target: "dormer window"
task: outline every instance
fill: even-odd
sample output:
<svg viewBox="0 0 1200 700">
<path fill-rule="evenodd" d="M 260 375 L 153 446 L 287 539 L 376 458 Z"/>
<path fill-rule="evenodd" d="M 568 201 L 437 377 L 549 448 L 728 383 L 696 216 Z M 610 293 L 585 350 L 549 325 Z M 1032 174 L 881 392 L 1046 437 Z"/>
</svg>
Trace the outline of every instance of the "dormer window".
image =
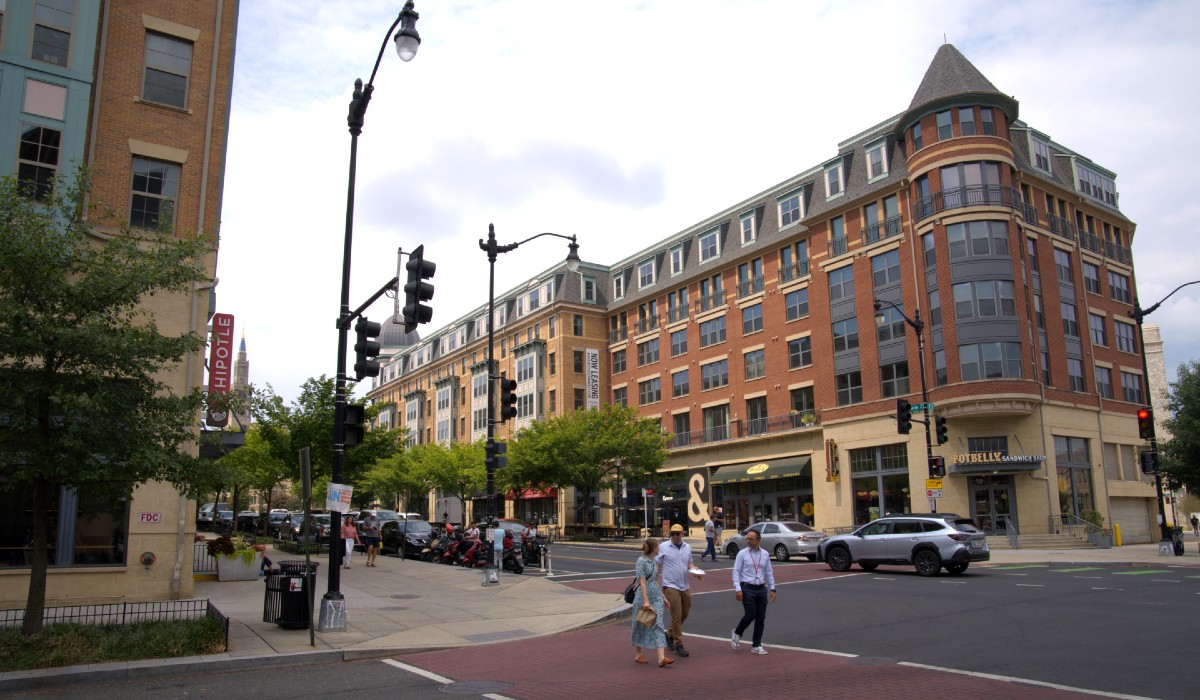
<svg viewBox="0 0 1200 700">
<path fill-rule="evenodd" d="M 684 265 L 683 245 L 681 244 L 672 248 L 669 253 L 671 276 L 682 274 Z"/>
<path fill-rule="evenodd" d="M 869 182 L 873 181 L 886 175 L 888 168 L 885 149 L 886 145 L 886 141 L 882 141 L 870 145 L 866 148 L 867 174 Z"/>
<path fill-rule="evenodd" d="M 827 199 L 831 199 L 844 193 L 844 170 L 841 159 L 825 167 L 825 177 L 827 189 Z"/>
<path fill-rule="evenodd" d="M 740 216 L 741 244 L 746 245 L 753 243 L 756 238 L 756 231 L 754 213 L 750 212 Z"/>
<path fill-rule="evenodd" d="M 1036 138 L 1032 139 L 1032 146 L 1035 167 L 1045 172 L 1052 172 L 1050 162 L 1050 153 L 1048 144 Z"/>
<path fill-rule="evenodd" d="M 587 303 L 596 303 L 596 280 L 594 276 L 581 275 L 581 290 L 582 300 Z"/>
<path fill-rule="evenodd" d="M 778 210 L 779 208 L 779 227 L 783 228 L 792 224 L 797 223 L 803 218 L 803 190 L 798 190 L 779 199 Z"/>
<path fill-rule="evenodd" d="M 699 239 L 700 258 L 700 262 L 704 263 L 714 259 L 720 255 L 719 234 L 719 230 L 715 229 L 707 233 L 701 235 Z"/>
<path fill-rule="evenodd" d="M 638 274 L 639 290 L 655 285 L 655 279 L 654 258 L 641 262 L 638 266 Z"/>
<path fill-rule="evenodd" d="M 621 271 L 616 274 L 613 279 L 614 295 L 614 299 L 618 300 L 623 298 L 625 294 L 625 285 L 624 281 L 625 277 L 625 271 Z"/>
</svg>

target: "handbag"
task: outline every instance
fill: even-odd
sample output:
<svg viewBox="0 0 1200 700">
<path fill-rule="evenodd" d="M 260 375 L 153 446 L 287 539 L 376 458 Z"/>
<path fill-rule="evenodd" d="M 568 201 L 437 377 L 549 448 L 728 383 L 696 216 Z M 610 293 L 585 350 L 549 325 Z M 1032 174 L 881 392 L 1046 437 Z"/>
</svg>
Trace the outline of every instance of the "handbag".
<svg viewBox="0 0 1200 700">
<path fill-rule="evenodd" d="M 637 577 L 635 576 L 630 584 L 626 588 L 624 591 L 624 599 L 626 604 L 632 604 L 635 598 L 636 593 L 639 587 L 639 582 Z"/>
<path fill-rule="evenodd" d="M 640 624 L 647 627 L 653 627 L 657 621 L 657 615 L 653 609 L 640 608 L 636 616 L 636 620 Z"/>
</svg>

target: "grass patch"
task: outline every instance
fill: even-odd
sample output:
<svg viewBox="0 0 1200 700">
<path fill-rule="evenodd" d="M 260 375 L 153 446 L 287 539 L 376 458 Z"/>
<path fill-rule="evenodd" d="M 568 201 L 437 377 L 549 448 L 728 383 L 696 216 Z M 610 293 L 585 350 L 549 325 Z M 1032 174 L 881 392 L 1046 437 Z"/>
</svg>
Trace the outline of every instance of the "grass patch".
<svg viewBox="0 0 1200 700">
<path fill-rule="evenodd" d="M 152 621 L 120 625 L 63 624 L 47 626 L 40 634 L 26 638 L 18 628 L 0 629 L 0 672 L 154 658 L 169 658 L 225 652 L 224 627 L 212 617 L 204 617 L 195 620 Z"/>
</svg>

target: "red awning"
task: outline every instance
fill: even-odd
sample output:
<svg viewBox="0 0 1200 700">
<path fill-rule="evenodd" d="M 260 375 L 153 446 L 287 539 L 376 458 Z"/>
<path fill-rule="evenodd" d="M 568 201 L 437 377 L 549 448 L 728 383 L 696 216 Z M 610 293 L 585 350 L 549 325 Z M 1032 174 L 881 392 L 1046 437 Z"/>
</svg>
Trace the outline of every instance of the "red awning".
<svg viewBox="0 0 1200 700">
<path fill-rule="evenodd" d="M 557 492 L 555 488 L 549 488 L 547 489 L 527 489 L 523 490 L 518 494 L 512 490 L 508 491 L 505 497 L 506 500 L 523 500 L 545 498 L 557 498 Z"/>
</svg>

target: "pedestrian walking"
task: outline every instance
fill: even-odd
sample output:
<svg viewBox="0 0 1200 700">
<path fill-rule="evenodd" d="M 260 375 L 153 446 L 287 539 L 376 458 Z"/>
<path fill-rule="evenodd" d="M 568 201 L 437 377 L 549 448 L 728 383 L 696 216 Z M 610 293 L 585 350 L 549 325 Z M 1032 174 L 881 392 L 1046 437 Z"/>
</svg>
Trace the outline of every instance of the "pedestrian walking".
<svg viewBox="0 0 1200 700">
<path fill-rule="evenodd" d="M 716 535 L 714 520 L 710 516 L 705 522 L 704 529 L 707 545 L 706 549 L 699 559 L 703 561 L 710 555 L 715 563 L 716 558 L 715 539 Z"/>
<path fill-rule="evenodd" d="M 682 628 L 690 612 L 691 598 L 688 581 L 689 570 L 693 567 L 692 552 L 689 544 L 683 540 L 683 527 L 677 524 L 670 527 L 670 541 L 664 546 L 660 546 L 656 560 L 662 579 L 662 591 L 672 613 L 670 626 L 667 630 L 666 645 L 668 650 L 681 657 L 688 657 L 690 654 L 683 645 L 682 636 Z"/>
<path fill-rule="evenodd" d="M 648 663 L 643 654 L 643 648 L 657 650 L 658 667 L 668 667 L 675 660 L 665 656 L 667 640 L 664 624 L 664 607 L 669 605 L 657 583 L 655 561 L 659 551 L 658 541 L 654 538 L 646 538 L 642 548 L 642 555 L 638 559 L 635 566 L 635 577 L 639 580 L 632 607 L 635 612 L 632 621 L 632 643 L 635 648 L 635 662 L 641 664 Z M 643 625 L 637 620 L 639 610 L 652 610 L 656 616 L 655 624 L 649 626 Z"/>
<path fill-rule="evenodd" d="M 352 516 L 347 515 L 344 520 L 341 530 L 341 534 L 345 548 L 345 552 L 343 568 L 349 569 L 351 556 L 355 545 L 360 543 L 359 535 Z"/>
<path fill-rule="evenodd" d="M 760 534 L 756 531 L 751 530 L 746 533 L 748 547 L 739 551 L 736 557 L 733 572 L 733 582 L 735 590 L 735 597 L 743 606 L 744 614 L 731 634 L 731 646 L 736 652 L 740 647 L 741 636 L 750 623 L 754 623 L 751 653 L 763 655 L 768 653 L 761 645 L 766 610 L 768 602 L 774 602 L 776 595 L 775 581 L 769 554 L 759 547 Z"/>
<path fill-rule="evenodd" d="M 1194 535 L 1200 536 L 1200 518 L 1198 518 L 1196 514 L 1193 514 L 1190 519 L 1191 524 L 1193 529 Z"/>
<path fill-rule="evenodd" d="M 725 523 L 725 521 L 722 508 L 719 507 L 715 509 L 714 520 L 714 525 L 715 529 L 714 540 L 715 545 L 718 551 L 722 544 L 722 535 Z"/>
<path fill-rule="evenodd" d="M 380 540 L 380 531 L 378 519 L 372 512 L 363 522 L 362 527 L 362 536 L 363 542 L 366 552 L 366 566 L 371 567 L 376 567 L 376 558 Z"/>
</svg>

